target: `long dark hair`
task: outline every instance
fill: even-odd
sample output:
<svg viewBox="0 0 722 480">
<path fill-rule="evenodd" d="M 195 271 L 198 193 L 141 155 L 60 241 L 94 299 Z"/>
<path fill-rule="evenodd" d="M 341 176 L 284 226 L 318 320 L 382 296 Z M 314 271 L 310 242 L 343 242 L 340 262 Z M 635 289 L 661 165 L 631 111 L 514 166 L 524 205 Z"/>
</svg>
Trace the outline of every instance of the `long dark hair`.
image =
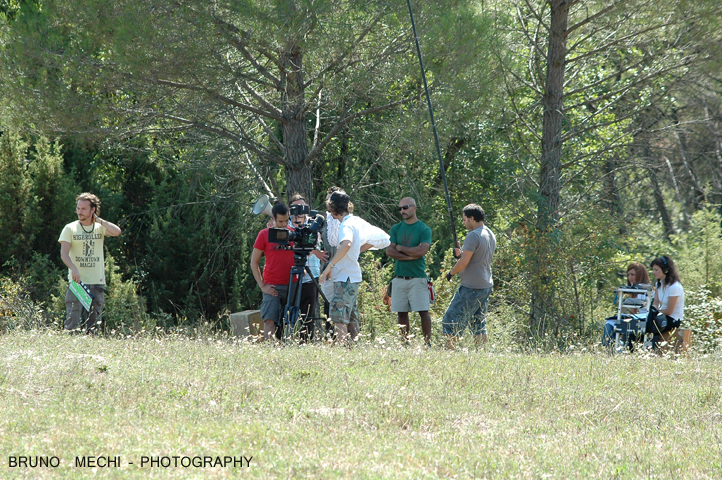
<svg viewBox="0 0 722 480">
<path fill-rule="evenodd" d="M 669 286 L 676 282 L 681 282 L 681 280 L 674 263 L 672 259 L 665 255 L 656 258 L 652 261 L 650 265 L 651 270 L 656 264 L 665 274 L 665 281 L 664 279 L 665 286 Z M 659 279 L 656 284 L 657 288 L 661 287 L 661 282 Z"/>
</svg>

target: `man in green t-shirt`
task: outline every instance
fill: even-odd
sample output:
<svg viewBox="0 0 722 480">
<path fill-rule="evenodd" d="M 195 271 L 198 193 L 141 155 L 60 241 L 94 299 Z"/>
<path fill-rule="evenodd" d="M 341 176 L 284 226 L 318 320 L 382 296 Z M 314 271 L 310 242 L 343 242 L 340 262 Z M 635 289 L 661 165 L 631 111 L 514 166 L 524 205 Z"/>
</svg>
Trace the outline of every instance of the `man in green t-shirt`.
<svg viewBox="0 0 722 480">
<path fill-rule="evenodd" d="M 392 282 L 391 305 L 391 310 L 398 313 L 398 323 L 403 337 L 408 338 L 410 328 L 409 317 L 409 312 L 417 311 L 420 315 L 425 344 L 430 345 L 431 329 L 431 317 L 429 312 L 430 300 L 428 283 L 426 272 L 425 256 L 429 249 L 432 241 L 432 230 L 417 218 L 416 211 L 417 207 L 414 198 L 406 197 L 400 200 L 398 209 L 404 221 L 393 226 L 390 231 L 390 244 L 386 249 L 386 254 L 395 260 L 394 278 Z"/>
<path fill-rule="evenodd" d="M 81 303 L 68 288 L 65 299 L 67 314 L 64 326 L 66 330 L 76 330 L 80 328 L 87 333 L 95 333 L 101 330 L 105 288 L 104 241 L 105 236 L 117 236 L 121 234 L 121 230 L 118 226 L 99 217 L 100 209 L 100 200 L 96 195 L 89 193 L 82 193 L 76 199 L 76 212 L 78 220 L 66 225 L 62 231 L 58 241 L 61 245 L 61 258 L 69 270 L 69 280 L 78 283 L 83 282 L 88 288 L 93 296 L 93 300 L 85 324 L 81 326 Z"/>
</svg>

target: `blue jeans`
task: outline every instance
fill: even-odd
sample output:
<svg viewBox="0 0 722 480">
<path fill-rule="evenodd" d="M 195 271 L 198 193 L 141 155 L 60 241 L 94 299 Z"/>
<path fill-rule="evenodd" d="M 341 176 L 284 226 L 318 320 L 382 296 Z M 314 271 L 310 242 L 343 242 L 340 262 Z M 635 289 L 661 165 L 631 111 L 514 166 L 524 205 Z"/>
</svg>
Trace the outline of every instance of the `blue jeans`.
<svg viewBox="0 0 722 480">
<path fill-rule="evenodd" d="M 605 346 L 610 346 L 614 344 L 616 340 L 616 333 L 614 329 L 615 327 L 614 323 L 607 322 L 606 320 L 603 328 L 602 345 Z M 623 329 L 620 337 L 623 344 L 632 350 L 632 342 L 644 340 L 644 334 L 628 333 Z"/>
<path fill-rule="evenodd" d="M 472 289 L 461 285 L 455 294 L 445 313 L 442 321 L 443 333 L 447 335 L 459 336 L 465 329 L 468 323 L 470 331 L 473 335 L 479 335 L 486 334 L 486 316 L 488 300 L 492 291 L 491 287 L 483 289 Z"/>
<path fill-rule="evenodd" d="M 614 324 L 605 321 L 603 329 L 602 342 L 602 346 L 610 346 L 615 339 Z"/>
</svg>

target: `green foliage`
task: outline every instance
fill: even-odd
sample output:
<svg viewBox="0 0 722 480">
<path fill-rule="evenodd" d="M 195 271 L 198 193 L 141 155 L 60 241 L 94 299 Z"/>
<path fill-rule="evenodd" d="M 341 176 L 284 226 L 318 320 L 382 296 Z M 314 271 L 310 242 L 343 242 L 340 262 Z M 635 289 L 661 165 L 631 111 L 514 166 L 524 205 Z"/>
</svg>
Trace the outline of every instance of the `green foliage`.
<svg viewBox="0 0 722 480">
<path fill-rule="evenodd" d="M 105 332 L 112 335 L 116 333 L 127 334 L 143 331 L 151 331 L 156 327 L 152 317 L 147 315 L 144 299 L 139 295 L 137 282 L 132 278 L 124 282 L 119 274 L 120 269 L 116 264 L 115 259 L 108 253 L 105 258 L 106 262 L 105 268 L 106 274 L 106 292 L 103 319 Z"/>
<path fill-rule="evenodd" d="M 673 237 L 677 252 L 674 258 L 679 270 L 683 285 L 695 288 L 705 288 L 713 297 L 722 297 L 722 246 L 722 215 L 714 209 L 708 207 L 694 213 L 689 230 Z"/>
<path fill-rule="evenodd" d="M 64 271 L 59 258 L 59 246 L 57 239 L 68 217 L 73 212 L 75 194 L 72 179 L 63 171 L 63 160 L 58 143 L 50 142 L 42 137 L 33 142 L 26 141 L 17 133 L 6 131 L 0 135 L 0 189 L 0 241 L 4 246 L 0 251 L 0 271 L 11 276 L 20 284 L 33 300 L 45 304 L 54 291 L 57 277 Z"/>
<path fill-rule="evenodd" d="M 4 247 L 0 251 L 0 263 L 4 264 L 13 257 L 20 261 L 25 257 L 25 249 L 32 239 L 28 237 L 29 233 L 25 228 L 28 211 L 28 204 L 31 199 L 31 183 L 27 173 L 27 161 L 26 156 L 28 145 L 17 133 L 3 132 L 0 136 L 0 187 L 0 244 Z"/>
<path fill-rule="evenodd" d="M 384 267 L 379 260 L 380 255 L 370 252 L 362 255 L 360 260 L 363 276 L 363 280 L 358 292 L 358 305 L 360 318 L 361 332 L 364 339 L 372 341 L 379 337 L 384 337 L 389 335 L 394 339 L 398 331 L 396 313 L 390 311 L 389 307 L 381 303 L 384 293 L 393 276 L 394 266 L 393 262 L 387 263 Z"/>
<path fill-rule="evenodd" d="M 685 302 L 684 327 L 690 326 L 693 332 L 692 341 L 694 348 L 704 352 L 712 352 L 719 351 L 722 346 L 722 298 L 713 296 L 709 290 L 702 287 L 692 288 L 685 287 Z"/>
<path fill-rule="evenodd" d="M 42 328 L 45 324 L 45 320 L 42 309 L 31 300 L 22 285 L 6 277 L 0 277 L 0 333 L 5 333 L 11 330 L 18 329 L 28 329 L 32 330 Z"/>
<path fill-rule="evenodd" d="M 618 281 L 615 277 L 621 266 L 613 260 L 620 246 L 620 239 L 615 222 L 599 211 L 589 211 L 584 215 L 567 221 L 563 218 L 553 235 L 539 235 L 535 229 L 530 229 L 522 222 L 514 228 L 496 233 L 498 243 L 494 264 L 495 288 L 507 314 L 528 326 L 523 329 L 518 327 L 513 329 L 516 333 L 537 334 L 528 330 L 532 287 L 545 294 L 547 317 L 541 344 L 549 348 L 565 347 L 594 337 L 599 327 L 600 309 L 611 308 L 611 291 Z M 543 269 L 541 274 L 538 269 L 538 262 L 541 258 Z M 525 344 L 524 336 L 516 338 L 519 343 Z"/>
</svg>

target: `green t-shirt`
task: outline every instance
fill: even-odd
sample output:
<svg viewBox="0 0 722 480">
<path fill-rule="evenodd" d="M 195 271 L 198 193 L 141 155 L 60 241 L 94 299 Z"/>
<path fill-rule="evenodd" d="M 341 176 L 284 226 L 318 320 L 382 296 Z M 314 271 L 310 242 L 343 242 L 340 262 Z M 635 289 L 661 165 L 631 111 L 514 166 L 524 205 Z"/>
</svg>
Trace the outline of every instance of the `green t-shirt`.
<svg viewBox="0 0 722 480">
<path fill-rule="evenodd" d="M 427 225 L 420 220 L 410 225 L 403 221 L 393 226 L 390 231 L 390 242 L 397 245 L 401 245 L 411 247 L 416 247 L 423 243 L 427 243 L 431 246 L 432 238 L 432 231 Z M 426 269 L 425 256 L 414 260 L 405 261 L 395 260 L 395 275 L 408 277 L 419 278 L 426 277 Z"/>
<path fill-rule="evenodd" d="M 71 246 L 69 254 L 71 260 L 78 269 L 82 282 L 88 285 L 105 285 L 105 278 L 104 257 L 103 244 L 106 231 L 106 227 L 94 222 L 92 226 L 83 227 L 78 220 L 65 226 L 59 238 L 59 242 L 68 242 Z"/>
</svg>

